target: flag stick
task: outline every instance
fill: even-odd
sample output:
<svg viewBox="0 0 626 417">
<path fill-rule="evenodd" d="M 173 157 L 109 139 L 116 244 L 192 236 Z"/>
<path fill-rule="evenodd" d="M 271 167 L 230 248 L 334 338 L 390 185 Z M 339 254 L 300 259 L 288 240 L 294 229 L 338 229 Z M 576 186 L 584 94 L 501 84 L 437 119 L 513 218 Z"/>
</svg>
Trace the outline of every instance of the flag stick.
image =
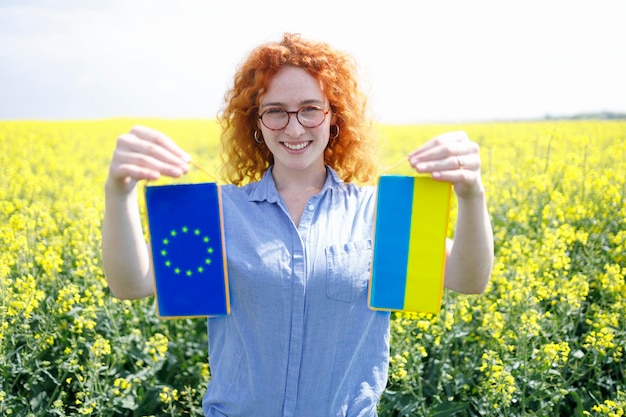
<svg viewBox="0 0 626 417">
<path fill-rule="evenodd" d="M 219 182 L 217 178 L 207 170 L 205 169 L 194 161 L 192 159 L 189 163 L 213 179 L 216 183 Z"/>
<path fill-rule="evenodd" d="M 390 166 L 387 167 L 382 170 L 381 173 L 385 173 L 399 166 L 403 163 L 407 161 L 406 159 L 401 159 L 403 160 L 398 161 Z"/>
</svg>

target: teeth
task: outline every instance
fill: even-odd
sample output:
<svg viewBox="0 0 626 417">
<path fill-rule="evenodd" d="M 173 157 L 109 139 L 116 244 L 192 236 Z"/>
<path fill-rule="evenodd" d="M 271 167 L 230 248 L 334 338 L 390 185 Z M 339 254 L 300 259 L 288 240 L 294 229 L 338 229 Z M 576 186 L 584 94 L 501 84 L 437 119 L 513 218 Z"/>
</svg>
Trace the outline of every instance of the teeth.
<svg viewBox="0 0 626 417">
<path fill-rule="evenodd" d="M 297 144 L 293 144 L 287 143 L 285 141 L 284 145 L 289 149 L 294 150 L 299 150 L 304 149 L 307 145 L 308 147 L 308 142 L 305 142 Z"/>
</svg>

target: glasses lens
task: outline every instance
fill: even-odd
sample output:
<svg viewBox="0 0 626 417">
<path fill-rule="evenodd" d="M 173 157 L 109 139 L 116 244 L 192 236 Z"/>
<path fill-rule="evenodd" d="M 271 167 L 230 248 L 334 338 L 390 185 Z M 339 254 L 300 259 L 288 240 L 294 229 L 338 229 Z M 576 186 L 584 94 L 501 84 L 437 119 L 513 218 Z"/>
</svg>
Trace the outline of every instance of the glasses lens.
<svg viewBox="0 0 626 417">
<path fill-rule="evenodd" d="M 298 110 L 297 117 L 302 126 L 311 128 L 319 126 L 323 122 L 325 118 L 325 112 L 321 108 L 313 106 L 308 106 L 302 108 Z"/>
<path fill-rule="evenodd" d="M 279 108 L 270 109 L 264 112 L 260 117 L 263 124 L 268 128 L 272 130 L 281 130 L 287 126 L 289 122 L 290 115 L 295 113 L 299 123 L 304 127 L 309 128 L 313 128 L 322 124 L 328 111 L 325 111 L 319 107 L 315 106 L 306 106 L 301 108 L 296 112 L 287 112 L 286 110 Z"/>
<path fill-rule="evenodd" d="M 270 129 L 279 130 L 285 127 L 288 123 L 289 118 L 288 114 L 285 110 L 279 109 L 271 109 L 263 113 L 261 120 L 266 127 Z"/>
</svg>

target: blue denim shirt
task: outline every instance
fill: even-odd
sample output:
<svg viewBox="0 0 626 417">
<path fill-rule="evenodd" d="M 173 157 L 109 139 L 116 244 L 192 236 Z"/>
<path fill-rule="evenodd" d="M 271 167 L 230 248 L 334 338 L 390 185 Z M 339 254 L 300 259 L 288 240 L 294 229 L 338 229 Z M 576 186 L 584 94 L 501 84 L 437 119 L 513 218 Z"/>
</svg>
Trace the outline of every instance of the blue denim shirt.
<svg viewBox="0 0 626 417">
<path fill-rule="evenodd" d="M 373 218 L 375 202 L 375 188 L 344 183 L 332 169 L 327 168 L 327 180 L 321 192 L 309 200 L 297 228 L 276 189 L 270 169 L 260 181 L 241 187 L 225 185 L 222 190 L 228 269 L 231 297 L 231 315 L 208 320 L 211 379 L 203 401 L 205 416 L 305 417 L 376 416 L 376 408 L 387 381 L 389 349 L 389 313 L 372 311 L 367 307 L 367 289 L 372 256 Z"/>
</svg>

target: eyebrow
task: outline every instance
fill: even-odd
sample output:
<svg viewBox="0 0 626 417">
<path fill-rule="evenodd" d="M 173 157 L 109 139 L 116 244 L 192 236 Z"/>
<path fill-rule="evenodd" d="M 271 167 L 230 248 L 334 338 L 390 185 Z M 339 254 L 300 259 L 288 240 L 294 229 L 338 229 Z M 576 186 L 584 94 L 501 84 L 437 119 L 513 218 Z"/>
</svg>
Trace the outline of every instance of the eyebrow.
<svg viewBox="0 0 626 417">
<path fill-rule="evenodd" d="M 313 104 L 316 105 L 320 105 L 322 108 L 325 104 L 325 100 L 315 99 L 306 99 L 308 100 L 304 100 L 299 103 L 299 107 L 300 107 Z M 279 107 L 284 108 L 286 107 L 285 103 L 281 102 L 269 102 L 261 105 L 260 104 L 260 108 L 275 107 Z"/>
</svg>

